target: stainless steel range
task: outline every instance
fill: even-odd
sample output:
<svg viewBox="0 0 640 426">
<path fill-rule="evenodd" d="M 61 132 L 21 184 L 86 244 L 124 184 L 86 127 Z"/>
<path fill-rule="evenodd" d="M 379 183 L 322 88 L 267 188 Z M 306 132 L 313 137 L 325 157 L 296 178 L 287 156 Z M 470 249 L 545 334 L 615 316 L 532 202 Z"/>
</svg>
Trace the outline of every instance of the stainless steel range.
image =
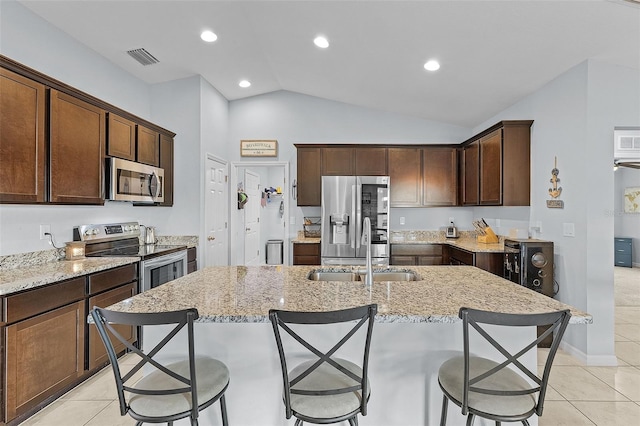
<svg viewBox="0 0 640 426">
<path fill-rule="evenodd" d="M 126 222 L 122 223 L 80 225 L 73 229 L 73 240 L 86 242 L 85 253 L 86 257 L 125 256 L 141 257 L 139 272 L 140 292 L 148 290 L 185 275 L 187 271 L 187 247 L 183 245 L 172 245 L 140 244 L 141 226 L 138 222 Z"/>
</svg>

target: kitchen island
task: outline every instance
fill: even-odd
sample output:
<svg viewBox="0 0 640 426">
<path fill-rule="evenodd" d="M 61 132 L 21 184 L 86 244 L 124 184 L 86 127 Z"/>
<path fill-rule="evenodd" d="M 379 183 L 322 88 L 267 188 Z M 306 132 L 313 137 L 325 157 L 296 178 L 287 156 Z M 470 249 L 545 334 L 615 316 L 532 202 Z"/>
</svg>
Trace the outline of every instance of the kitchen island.
<svg viewBox="0 0 640 426">
<path fill-rule="evenodd" d="M 361 282 L 328 282 L 307 280 L 307 276 L 312 266 L 276 266 L 254 267 L 234 266 L 206 268 L 114 305 L 110 309 L 132 312 L 156 312 L 196 307 L 200 314 L 196 331 L 196 350 L 218 358 L 227 364 L 231 373 L 231 383 L 227 393 L 227 405 L 231 424 L 244 426 L 255 425 L 288 425 L 294 423 L 285 420 L 281 395 L 282 381 L 273 332 L 267 316 L 270 308 L 306 311 L 326 311 L 373 303 L 379 304 L 371 350 L 370 375 L 372 390 L 368 415 L 359 419 L 361 425 L 436 425 L 439 421 L 442 394 L 437 383 L 437 371 L 441 363 L 462 350 L 461 323 L 457 315 L 461 306 L 513 313 L 533 313 L 570 308 L 572 313 L 571 324 L 589 324 L 592 320 L 590 315 L 474 267 L 460 266 L 418 266 L 410 268 L 419 275 L 419 280 L 406 282 L 375 282 L 369 290 Z M 516 347 L 534 339 L 536 332 L 532 330 L 505 330 L 501 335 Z M 213 406 L 203 412 L 201 425 L 217 425 L 219 420 L 218 408 Z M 457 407 L 450 403 L 448 425 L 463 425 L 464 420 Z M 144 328 L 143 346 L 151 346 L 162 334 L 151 328 Z M 537 361 L 534 350 L 526 360 L 531 368 Z"/>
</svg>

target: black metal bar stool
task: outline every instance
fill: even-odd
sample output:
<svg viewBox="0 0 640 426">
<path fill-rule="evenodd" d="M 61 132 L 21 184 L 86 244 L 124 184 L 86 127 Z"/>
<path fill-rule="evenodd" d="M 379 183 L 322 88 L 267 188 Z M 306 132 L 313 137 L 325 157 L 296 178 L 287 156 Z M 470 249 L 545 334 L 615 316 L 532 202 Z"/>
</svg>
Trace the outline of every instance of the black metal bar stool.
<svg viewBox="0 0 640 426">
<path fill-rule="evenodd" d="M 184 418 L 190 418 L 192 425 L 197 425 L 199 412 L 220 399 L 223 426 L 228 426 L 224 395 L 229 383 L 229 372 L 225 364 L 213 358 L 195 355 L 193 323 L 198 316 L 196 309 L 157 313 L 128 313 L 116 312 L 94 307 L 91 314 L 109 356 L 116 383 L 120 406 L 121 416 L 128 414 L 137 421 L 137 426 L 147 423 L 166 423 L 171 426 L 174 421 Z M 133 326 L 176 325 L 153 349 L 146 353 L 130 344 L 113 326 L 117 324 Z M 185 359 L 164 364 L 153 357 L 186 326 L 189 343 L 184 346 L 186 354 Z M 116 341 L 120 342 L 142 359 L 128 372 L 123 376 L 113 344 Z M 144 365 L 151 370 L 135 383 L 127 384 Z"/>
</svg>

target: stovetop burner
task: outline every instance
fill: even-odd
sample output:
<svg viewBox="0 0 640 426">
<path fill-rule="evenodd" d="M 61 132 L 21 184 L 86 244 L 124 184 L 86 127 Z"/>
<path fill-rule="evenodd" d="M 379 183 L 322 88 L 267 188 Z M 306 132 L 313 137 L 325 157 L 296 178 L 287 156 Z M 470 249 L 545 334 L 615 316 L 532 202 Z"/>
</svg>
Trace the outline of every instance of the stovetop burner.
<svg viewBox="0 0 640 426">
<path fill-rule="evenodd" d="M 158 244 L 141 245 L 139 239 L 141 226 L 136 222 L 128 222 L 124 223 L 82 225 L 74 228 L 74 241 L 83 241 L 86 243 L 85 254 L 88 257 L 106 257 L 129 256 L 139 257 L 143 260 L 161 256 L 188 249 L 186 245 L 156 245 Z"/>
<path fill-rule="evenodd" d="M 134 246 L 126 246 L 111 248 L 104 250 L 97 251 L 86 254 L 87 257 L 107 257 L 130 256 L 141 257 L 143 260 L 168 254 L 178 251 L 186 250 L 186 245 L 136 245 Z"/>
</svg>

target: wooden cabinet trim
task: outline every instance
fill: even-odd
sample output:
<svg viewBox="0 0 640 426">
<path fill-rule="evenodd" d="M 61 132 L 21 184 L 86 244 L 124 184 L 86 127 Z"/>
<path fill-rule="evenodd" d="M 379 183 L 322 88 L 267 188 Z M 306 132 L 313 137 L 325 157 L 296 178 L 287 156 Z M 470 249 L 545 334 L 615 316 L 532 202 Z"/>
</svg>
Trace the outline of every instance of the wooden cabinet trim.
<svg viewBox="0 0 640 426">
<path fill-rule="evenodd" d="M 107 270 L 89 275 L 88 280 L 89 295 L 93 295 L 100 292 L 114 288 L 133 281 L 137 281 L 138 277 L 138 272 L 137 263 L 127 265 Z"/>
<path fill-rule="evenodd" d="M 4 298 L 4 303 L 5 319 L 8 324 L 31 317 L 84 298 L 86 293 L 86 281 L 85 277 L 80 277 L 8 296 Z"/>
</svg>

